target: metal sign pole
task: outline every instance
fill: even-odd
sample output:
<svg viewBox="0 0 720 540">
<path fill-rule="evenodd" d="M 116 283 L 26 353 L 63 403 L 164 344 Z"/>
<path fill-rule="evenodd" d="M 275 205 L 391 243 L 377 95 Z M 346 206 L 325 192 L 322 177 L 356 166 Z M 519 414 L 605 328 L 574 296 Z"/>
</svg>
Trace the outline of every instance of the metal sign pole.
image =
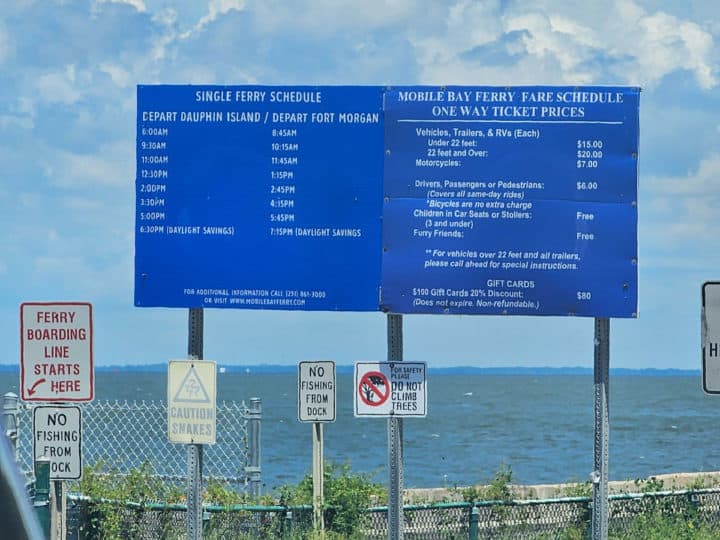
<svg viewBox="0 0 720 540">
<path fill-rule="evenodd" d="M 595 318 L 594 373 L 594 470 L 592 475 L 593 489 L 592 540 L 606 540 L 608 536 L 608 524 L 609 518 L 608 505 L 608 463 L 609 429 L 609 334 L 609 318 Z"/>
<path fill-rule="evenodd" d="M 51 482 L 50 501 L 51 512 L 50 515 L 50 525 L 51 529 L 50 540 L 61 540 L 65 539 L 67 535 L 66 528 L 66 505 L 64 487 L 64 482 L 61 480 L 54 480 Z"/>
<path fill-rule="evenodd" d="M 388 454 L 389 476 L 388 505 L 388 540 L 402 540 L 403 536 L 404 521 L 402 501 L 403 481 L 403 471 L 402 467 L 403 455 L 403 418 L 391 417 L 388 421 Z M 402 315 L 394 314 L 387 314 L 388 362 L 403 362 Z"/>
<path fill-rule="evenodd" d="M 202 468 L 203 448 L 202 444 L 189 444 L 187 456 L 188 472 L 187 503 L 187 540 L 200 540 L 202 533 Z M 203 326 L 204 316 L 202 308 L 190 308 L 188 319 L 188 358 L 202 360 L 203 356 Z"/>
<path fill-rule="evenodd" d="M 313 432 L 313 526 L 315 531 L 320 531 L 321 536 L 324 529 L 323 507 L 324 503 L 324 454 L 323 425 L 320 421 L 312 424 Z"/>
</svg>

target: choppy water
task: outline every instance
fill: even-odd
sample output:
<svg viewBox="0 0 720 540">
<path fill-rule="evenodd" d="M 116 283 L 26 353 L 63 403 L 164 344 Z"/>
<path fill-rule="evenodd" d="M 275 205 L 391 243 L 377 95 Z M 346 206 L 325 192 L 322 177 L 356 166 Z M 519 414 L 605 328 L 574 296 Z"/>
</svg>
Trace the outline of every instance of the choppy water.
<svg viewBox="0 0 720 540">
<path fill-rule="evenodd" d="M 511 467 L 516 483 L 549 483 L 586 480 L 593 464 L 593 379 L 587 375 L 430 375 L 428 383 L 428 418 L 409 418 L 404 421 L 404 481 L 406 487 L 427 487 L 461 485 L 488 480 L 503 462 Z M 647 376 L 613 376 L 610 381 L 610 480 L 624 480 L 671 472 L 720 470 L 720 431 L 717 420 L 720 415 L 720 396 L 704 396 L 698 376 L 657 377 Z M 296 373 L 264 374 L 252 373 L 218 373 L 218 399 L 239 401 L 260 396 L 263 404 L 262 443 L 262 475 L 267 490 L 300 480 L 311 468 L 311 425 L 297 422 Z M 378 481 L 387 480 L 387 421 L 381 418 L 353 418 L 352 375 L 338 374 L 337 422 L 325 425 L 325 458 L 340 463 L 349 462 L 354 470 L 375 473 Z M 166 396 L 166 374 L 118 371 L 96 373 L 96 399 L 164 400 Z M 0 373 L 0 392 L 18 391 L 18 374 Z"/>
</svg>

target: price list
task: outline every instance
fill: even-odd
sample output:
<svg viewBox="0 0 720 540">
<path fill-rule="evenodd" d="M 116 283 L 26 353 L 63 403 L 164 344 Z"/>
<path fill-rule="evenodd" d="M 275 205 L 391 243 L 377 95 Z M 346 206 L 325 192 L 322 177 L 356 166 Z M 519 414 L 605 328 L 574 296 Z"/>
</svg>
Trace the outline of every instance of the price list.
<svg viewBox="0 0 720 540">
<path fill-rule="evenodd" d="M 382 308 L 398 313 L 448 313 L 635 317 L 637 312 L 637 201 L 638 89 L 603 87 L 567 88 L 562 87 L 412 87 L 391 89 L 385 96 L 386 117 L 383 227 Z"/>
<path fill-rule="evenodd" d="M 136 209 L 135 303 L 139 306 L 202 307 L 315 310 L 377 310 L 380 275 L 380 227 L 382 200 L 382 89 L 376 87 L 173 86 L 138 86 Z"/>
</svg>

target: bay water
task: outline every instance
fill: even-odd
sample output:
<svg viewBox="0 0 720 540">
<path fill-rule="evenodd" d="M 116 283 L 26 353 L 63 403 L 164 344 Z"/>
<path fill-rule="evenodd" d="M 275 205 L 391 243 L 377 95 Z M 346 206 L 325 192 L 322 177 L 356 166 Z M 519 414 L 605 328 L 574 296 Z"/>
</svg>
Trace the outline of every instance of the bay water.
<svg viewBox="0 0 720 540">
<path fill-rule="evenodd" d="M 512 468 L 514 483 L 529 484 L 586 481 L 593 466 L 593 374 L 531 374 L 501 375 L 469 373 L 433 374 L 428 375 L 428 417 L 404 419 L 404 487 L 451 487 L 487 482 L 502 464 Z M 720 396 L 706 396 L 701 389 L 700 373 L 680 376 L 610 375 L 610 480 L 630 480 L 662 473 L 720 471 Z M 312 425 L 297 421 L 297 375 L 294 371 L 272 372 L 250 370 L 218 373 L 218 401 L 240 401 L 255 397 L 262 398 L 262 466 L 263 492 L 273 492 L 283 484 L 295 484 L 312 469 Z M 354 471 L 368 473 L 379 483 L 387 481 L 387 423 L 386 419 L 353 417 L 353 375 L 339 371 L 337 378 L 337 420 L 324 426 L 325 459 L 340 464 L 348 463 Z M 96 373 L 95 400 L 166 400 L 166 372 L 102 369 Z M 19 393 L 17 371 L 0 371 L 0 391 Z"/>
</svg>

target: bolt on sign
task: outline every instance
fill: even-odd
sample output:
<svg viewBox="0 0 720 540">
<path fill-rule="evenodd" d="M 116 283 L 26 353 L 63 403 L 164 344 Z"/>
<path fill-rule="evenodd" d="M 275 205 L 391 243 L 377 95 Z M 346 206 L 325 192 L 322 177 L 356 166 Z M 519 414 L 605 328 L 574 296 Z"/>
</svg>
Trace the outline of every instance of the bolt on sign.
<svg viewBox="0 0 720 540">
<path fill-rule="evenodd" d="M 36 406 L 33 410 L 33 450 L 35 462 L 42 457 L 47 457 L 50 461 L 50 480 L 79 480 L 82 475 L 82 461 L 81 410 L 79 406 Z"/>
<path fill-rule="evenodd" d="M 92 304 L 82 302 L 25 302 L 20 307 L 21 354 L 21 367 L 20 372 L 21 398 L 26 401 L 61 402 L 81 402 L 92 401 L 94 397 L 93 336 Z"/>
<path fill-rule="evenodd" d="M 170 360 L 168 367 L 168 405 L 167 409 L 168 431 L 168 438 L 171 443 L 196 444 L 215 444 L 216 440 L 216 363 L 212 361 L 200 360 L 185 361 L 179 360 Z"/>
<path fill-rule="evenodd" d="M 390 417 L 394 416 L 409 417 L 425 417 L 427 413 L 427 389 L 426 366 L 425 362 L 359 362 L 355 364 L 354 389 L 354 415 L 358 417 L 367 416 Z"/>
<path fill-rule="evenodd" d="M 709 394 L 720 394 L 720 282 L 705 282 L 702 287 L 701 333 L 703 360 L 702 364 L 703 378 L 703 391 Z"/>
<path fill-rule="evenodd" d="M 300 422 L 334 422 L 336 417 L 336 376 L 335 363 L 331 361 L 303 361 L 298 364 L 298 418 Z"/>
</svg>

